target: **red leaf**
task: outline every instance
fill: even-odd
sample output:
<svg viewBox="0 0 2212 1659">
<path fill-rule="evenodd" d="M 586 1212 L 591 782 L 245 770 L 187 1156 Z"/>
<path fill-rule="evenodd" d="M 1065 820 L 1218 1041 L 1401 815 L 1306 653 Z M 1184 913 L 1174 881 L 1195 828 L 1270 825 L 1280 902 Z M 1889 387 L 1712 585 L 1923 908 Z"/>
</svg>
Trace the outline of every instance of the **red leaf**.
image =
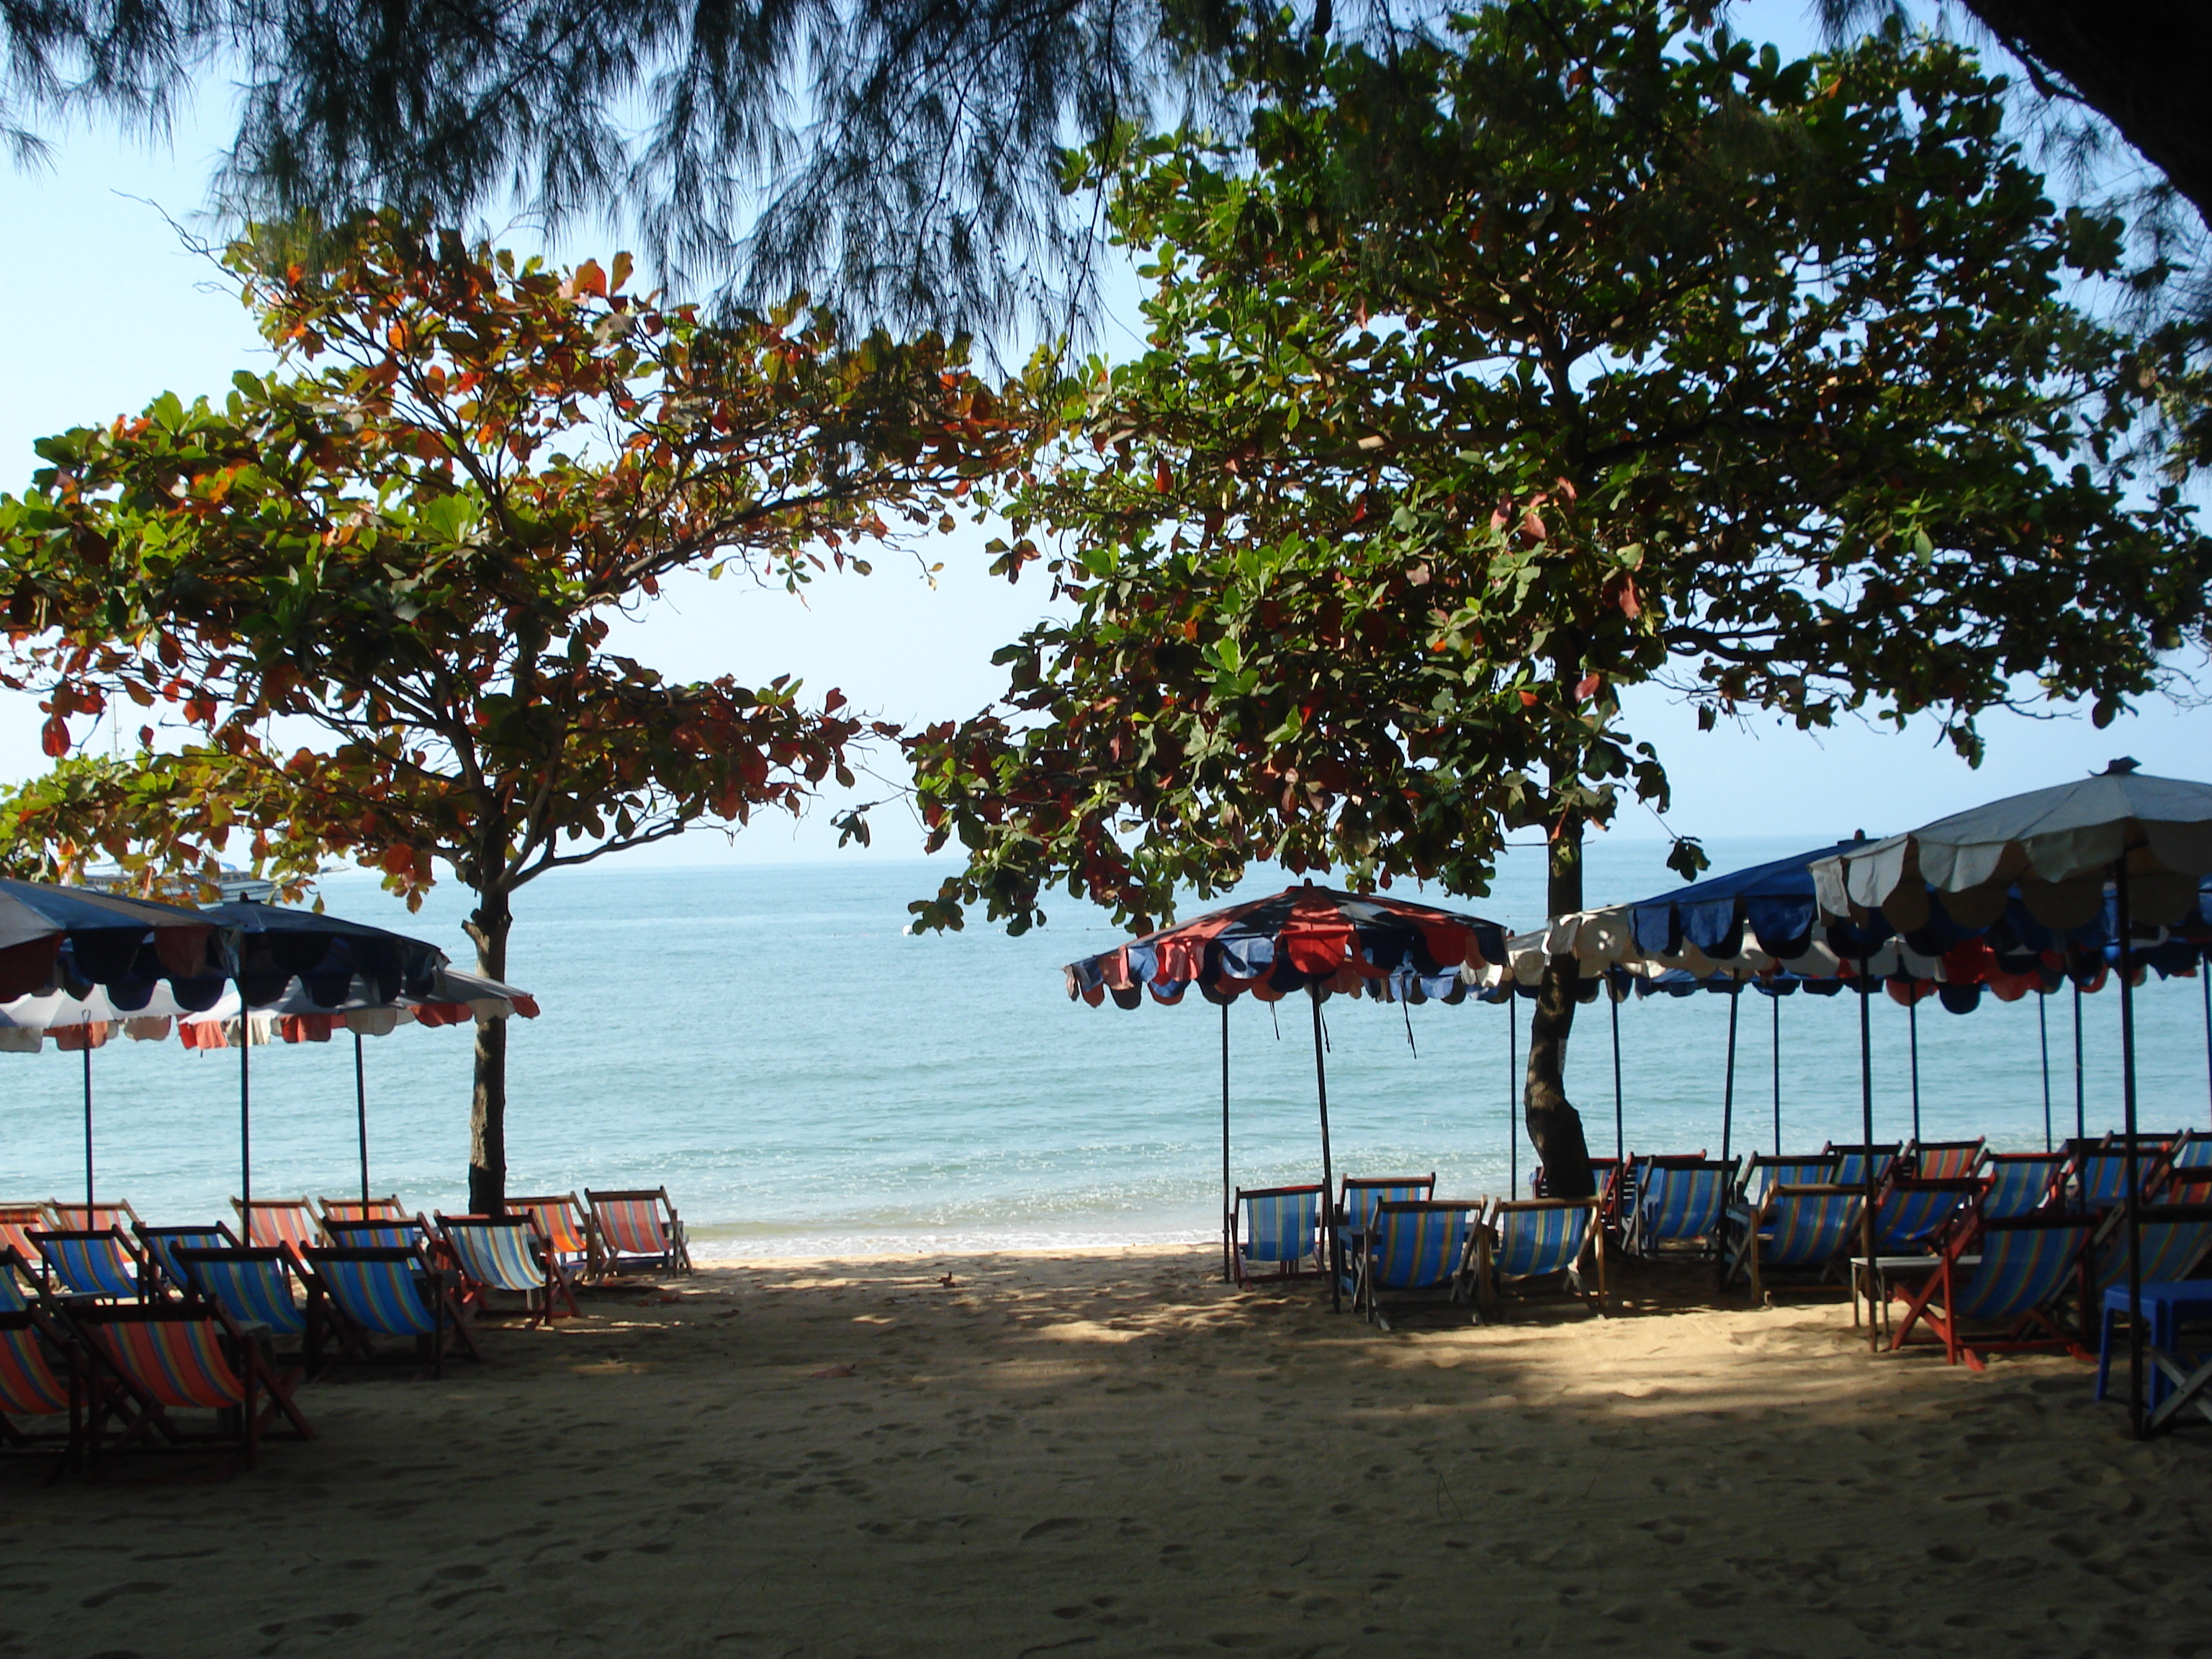
<svg viewBox="0 0 2212 1659">
<path fill-rule="evenodd" d="M 66 755 L 70 748 L 70 737 L 67 724 L 59 715 L 50 717 L 42 728 L 42 750 L 46 757 L 58 759 Z"/>
<path fill-rule="evenodd" d="M 1586 702 L 1602 687 L 1603 680 L 1601 674 L 1593 672 L 1578 682 L 1575 689 L 1575 695 L 1577 702 Z"/>
</svg>

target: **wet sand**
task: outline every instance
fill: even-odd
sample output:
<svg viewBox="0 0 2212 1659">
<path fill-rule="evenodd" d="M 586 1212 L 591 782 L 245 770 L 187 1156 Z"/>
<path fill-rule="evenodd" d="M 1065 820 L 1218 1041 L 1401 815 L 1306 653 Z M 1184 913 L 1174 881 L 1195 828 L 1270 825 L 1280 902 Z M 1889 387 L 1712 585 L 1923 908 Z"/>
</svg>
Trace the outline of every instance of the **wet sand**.
<svg viewBox="0 0 2212 1659">
<path fill-rule="evenodd" d="M 34 1659 L 216 1655 L 871 1656 L 1486 1654 L 1488 1650 L 1838 1656 L 1901 1651 L 2191 1655 L 2212 1652 L 2212 1428 L 2140 1447 L 2124 1439 L 2119 1407 L 2092 1404 L 2090 1368 L 2059 1356 L 1998 1359 L 1980 1376 L 1926 1353 L 1870 1358 L 1838 1300 L 1759 1310 L 1711 1297 L 1704 1270 L 1616 1267 L 1617 1312 L 1603 1321 L 1558 1299 L 1510 1308 L 1500 1325 L 1435 1315 L 1386 1334 L 1331 1312 L 1321 1286 L 1237 1292 L 1219 1283 L 1218 1251 L 1200 1249 L 769 1264 L 587 1295 L 581 1320 L 483 1329 L 484 1364 L 453 1361 L 442 1382 L 352 1367 L 302 1391 L 319 1440 L 268 1442 L 258 1468 L 227 1484 L 198 1480 L 205 1460 L 142 1457 L 110 1480 L 39 1486 L 41 1462 L 0 1455 L 0 1655 Z"/>
</svg>

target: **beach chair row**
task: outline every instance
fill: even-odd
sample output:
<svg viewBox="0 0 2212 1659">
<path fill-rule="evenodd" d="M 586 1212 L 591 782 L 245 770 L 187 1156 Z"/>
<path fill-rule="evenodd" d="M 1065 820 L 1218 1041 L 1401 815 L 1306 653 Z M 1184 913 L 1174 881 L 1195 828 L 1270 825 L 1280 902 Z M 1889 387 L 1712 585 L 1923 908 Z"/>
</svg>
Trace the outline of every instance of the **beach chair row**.
<svg viewBox="0 0 2212 1659">
<path fill-rule="evenodd" d="M 1414 1301 L 1469 1306 L 1477 1318 L 1498 1318 L 1504 1290 L 1560 1289 L 1602 1314 L 1605 1304 L 1603 1241 L 1595 1200 L 1437 1199 L 1434 1172 L 1425 1176 L 1345 1178 L 1324 1226 L 1325 1188 L 1317 1184 L 1237 1191 L 1236 1274 L 1243 1285 L 1263 1274 L 1281 1279 L 1334 1273 L 1357 1313 L 1389 1329 L 1390 1308 Z"/>
<path fill-rule="evenodd" d="M 567 1273 L 589 1280 L 644 1267 L 689 1273 L 691 1264 L 684 1224 L 664 1188 L 549 1195 L 514 1198 L 507 1205 L 508 1213 L 529 1218 Z M 225 1235 L 233 1244 L 289 1249 L 296 1255 L 312 1248 L 436 1248 L 438 1231 L 392 1195 L 369 1199 L 232 1199 L 241 1237 Z M 33 1235 L 118 1234 L 149 1245 L 161 1237 L 208 1231 L 203 1228 L 149 1228 L 128 1201 L 88 1205 L 51 1200 L 0 1206 L 0 1249 L 13 1249 L 43 1277 L 47 1254 L 34 1243 Z"/>
</svg>

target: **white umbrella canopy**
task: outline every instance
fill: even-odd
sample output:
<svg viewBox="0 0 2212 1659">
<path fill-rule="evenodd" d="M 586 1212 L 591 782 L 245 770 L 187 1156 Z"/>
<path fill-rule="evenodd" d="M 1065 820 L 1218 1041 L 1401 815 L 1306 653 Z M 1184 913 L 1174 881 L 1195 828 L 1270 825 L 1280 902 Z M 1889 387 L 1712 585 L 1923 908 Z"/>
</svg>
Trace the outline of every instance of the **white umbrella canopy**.
<svg viewBox="0 0 2212 1659">
<path fill-rule="evenodd" d="M 2086 926 L 2100 913 L 2106 886 L 2124 858 L 2132 916 L 2143 922 L 2175 923 L 2197 903 L 2200 880 L 2212 871 L 2212 785 L 2139 773 L 2133 760 L 2118 760 L 2104 772 L 2071 783 L 2008 797 L 1815 862 L 1812 867 L 1820 908 L 1830 916 L 1857 918 L 1878 908 L 1899 932 L 1913 932 L 1926 922 L 1930 887 L 1951 916 L 1965 927 L 1985 926 L 1999 915 L 2014 884 L 2032 915 L 2048 927 Z"/>
</svg>

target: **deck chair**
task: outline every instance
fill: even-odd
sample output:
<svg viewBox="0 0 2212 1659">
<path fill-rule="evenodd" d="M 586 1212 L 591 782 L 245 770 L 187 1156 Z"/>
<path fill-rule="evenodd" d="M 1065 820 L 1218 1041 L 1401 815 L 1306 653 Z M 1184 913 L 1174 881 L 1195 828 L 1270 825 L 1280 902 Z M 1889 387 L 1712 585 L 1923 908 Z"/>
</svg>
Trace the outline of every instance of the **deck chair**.
<svg viewBox="0 0 2212 1659">
<path fill-rule="evenodd" d="M 234 1197 L 230 1200 L 241 1219 L 240 1241 L 246 1247 L 276 1247 L 289 1249 L 296 1254 L 323 1241 L 321 1231 L 311 1205 L 305 1198 L 289 1200 L 252 1200 L 249 1205 Z"/>
<path fill-rule="evenodd" d="M 1484 1316 L 1497 1317 L 1501 1282 L 1510 1279 L 1523 1283 L 1559 1275 L 1565 1292 L 1578 1297 L 1601 1316 L 1605 1314 L 1604 1251 L 1600 1200 L 1503 1201 L 1493 1205 L 1475 1233 L 1475 1290 Z M 1580 1264 L 1586 1248 L 1591 1253 L 1596 1286 L 1594 1292 Z"/>
<path fill-rule="evenodd" d="M 2046 1206 L 2062 1180 L 2068 1160 L 2063 1153 L 1989 1153 L 1982 1167 L 1987 1186 L 1976 1207 L 1985 1219 L 2004 1219 L 2031 1213 Z"/>
<path fill-rule="evenodd" d="M 1656 1256 L 1666 1244 L 1691 1243 L 1705 1245 L 1719 1230 L 1735 1167 L 1731 1161 L 1655 1158 L 1638 1161 L 1638 1193 L 1625 1242 L 1627 1249 L 1647 1258 Z"/>
<path fill-rule="evenodd" d="M 1735 1191 L 1748 1206 L 1762 1204 L 1771 1189 L 1781 1185 L 1814 1185 L 1830 1182 L 1836 1161 L 1831 1153 L 1771 1156 L 1755 1153 L 1746 1160 Z"/>
<path fill-rule="evenodd" d="M 33 1203 L 0 1204 L 0 1249 L 15 1249 L 35 1271 L 43 1272 L 42 1260 L 30 1237 L 31 1231 L 48 1230 L 52 1222 L 44 1205 Z"/>
<path fill-rule="evenodd" d="M 1432 1197 L 1436 1177 L 1432 1171 L 1429 1175 L 1387 1177 L 1341 1176 L 1330 1240 L 1342 1291 L 1356 1296 L 1357 1279 L 1356 1258 L 1360 1248 L 1360 1240 L 1372 1219 L 1375 1207 L 1382 1203 L 1424 1201 Z"/>
<path fill-rule="evenodd" d="M 1595 1197 L 1603 1205 L 1623 1161 L 1616 1158 L 1592 1156 L 1589 1159 L 1593 1178 Z M 1531 1182 L 1532 1196 L 1540 1199 L 1554 1196 L 1547 1168 L 1540 1164 L 1532 1174 Z"/>
<path fill-rule="evenodd" d="M 343 1249 L 311 1245 L 306 1252 L 308 1267 L 322 1292 L 329 1318 L 314 1335 L 319 1340 L 334 1327 L 348 1348 L 361 1358 L 374 1358 L 373 1339 L 380 1336 L 410 1339 L 434 1376 L 442 1376 L 443 1357 L 455 1343 L 472 1358 L 480 1360 L 449 1273 L 433 1267 L 419 1250 L 412 1249 Z M 319 1366 L 319 1348 L 309 1355 L 310 1369 Z"/>
<path fill-rule="evenodd" d="M 2056 1305 L 2066 1292 L 2090 1237 L 2093 1223 L 2083 1216 L 2048 1212 L 2004 1218 L 1978 1218 L 1975 1224 L 1956 1230 L 1931 1273 L 1906 1296 L 1906 1311 L 1896 1325 L 1890 1345 L 1893 1352 L 1903 1350 L 1917 1328 L 1926 1327 L 1926 1339 L 1942 1346 L 1948 1363 L 1984 1370 L 1983 1355 L 1990 1352 L 2056 1347 L 2085 1359 L 2094 1358 L 2057 1320 Z M 1996 1328 L 1993 1336 L 1970 1335 L 1968 1325 Z"/>
<path fill-rule="evenodd" d="M 318 1284 L 305 1276 L 295 1256 L 279 1247 L 240 1247 L 233 1245 L 179 1246 L 176 1250 L 178 1267 L 195 1297 L 216 1304 L 241 1328 L 264 1328 L 272 1340 L 298 1339 L 303 1366 L 311 1367 L 319 1356 L 320 1294 Z"/>
<path fill-rule="evenodd" d="M 588 1211 L 574 1194 L 507 1198 L 506 1207 L 510 1213 L 528 1213 L 563 1268 L 573 1275 L 591 1273 L 596 1262 L 596 1249 Z"/>
<path fill-rule="evenodd" d="M 1863 1189 L 1832 1183 L 1776 1185 L 1764 1203 L 1748 1212 L 1745 1226 L 1723 1267 L 1723 1285 L 1747 1276 L 1754 1297 L 1763 1299 L 1772 1292 L 1766 1277 L 1778 1270 L 1814 1270 L 1816 1285 L 1826 1281 L 1836 1260 L 1845 1252 L 1857 1228 L 1863 1200 Z"/>
<path fill-rule="evenodd" d="M 2140 1207 L 2142 1281 L 2147 1283 L 2188 1279 L 2212 1249 L 2212 1206 L 2147 1205 Z M 2124 1210 L 2113 1211 L 2099 1223 L 2088 1258 L 2083 1294 L 2085 1330 L 2093 1321 L 2106 1289 L 2127 1281 L 2128 1247 Z"/>
<path fill-rule="evenodd" d="M 1248 1286 L 1255 1276 L 1250 1269 L 1263 1266 L 1273 1269 L 1272 1277 L 1284 1279 L 1327 1272 L 1322 1259 L 1320 1209 L 1327 1194 L 1324 1186 L 1316 1183 L 1258 1189 L 1235 1189 L 1233 1213 L 1236 1218 L 1232 1269 L 1236 1284 Z"/>
<path fill-rule="evenodd" d="M 2212 1204 L 2212 1133 L 2191 1131 L 2177 1138 L 2169 1152 L 2162 1174 L 2154 1178 L 2150 1196 L 2154 1202 L 2162 1204 Z"/>
<path fill-rule="evenodd" d="M 176 1261 L 174 1252 L 179 1248 L 208 1248 L 236 1247 L 238 1241 L 226 1223 L 218 1222 L 208 1226 L 137 1227 L 136 1231 L 149 1262 L 155 1270 L 161 1288 L 190 1294 L 191 1287 Z"/>
<path fill-rule="evenodd" d="M 1379 1202 L 1371 1208 L 1353 1261 L 1355 1309 L 1382 1329 L 1390 1329 L 1384 1299 L 1466 1302 L 1474 1266 L 1473 1250 L 1480 1206 L 1474 1201 L 1422 1200 Z"/>
<path fill-rule="evenodd" d="M 693 1270 L 684 1226 L 664 1188 L 615 1191 L 585 1191 L 600 1254 L 599 1270 L 602 1274 L 617 1272 L 624 1266 L 660 1266 L 672 1272 L 690 1273 Z"/>
<path fill-rule="evenodd" d="M 1872 1180 L 1878 1184 L 1885 1176 L 1901 1150 L 1899 1142 L 1869 1145 L 1831 1143 L 1823 1150 L 1835 1159 L 1831 1182 L 1836 1185 L 1864 1188 L 1869 1178 L 1868 1164 L 1872 1161 Z"/>
<path fill-rule="evenodd" d="M 428 1242 L 432 1235 L 428 1225 L 420 1216 L 357 1220 L 326 1219 L 322 1224 L 325 1243 L 340 1249 L 414 1249 Z"/>
<path fill-rule="evenodd" d="M 319 1195 L 317 1201 L 324 1223 L 406 1220 L 410 1215 L 396 1194 L 380 1198 L 336 1198 Z"/>
<path fill-rule="evenodd" d="M 79 1459 L 83 1442 L 82 1362 L 65 1333 L 40 1309 L 0 1310 L 0 1446 L 32 1450 L 58 1446 L 63 1455 L 47 1478 L 49 1485 Z M 52 1431 L 31 1431 L 15 1419 L 67 1419 Z"/>
<path fill-rule="evenodd" d="M 94 1231 L 112 1228 L 134 1232 L 143 1224 L 128 1201 L 99 1202 L 89 1205 L 50 1200 L 46 1206 L 55 1231 Z"/>
<path fill-rule="evenodd" d="M 151 1292 L 154 1273 L 141 1249 L 118 1228 L 94 1231 L 34 1231 L 30 1236 L 46 1263 L 48 1285 L 67 1295 L 112 1300 L 139 1301 Z"/>
<path fill-rule="evenodd" d="M 2080 1152 L 2074 1159 L 2076 1183 L 2072 1196 L 2073 1207 L 2084 1213 L 2097 1215 L 2114 1210 L 2124 1204 L 2129 1156 L 2125 1150 L 2101 1146 Z M 2148 1195 L 2164 1151 L 2143 1146 L 2136 1152 L 2138 1194 Z"/>
<path fill-rule="evenodd" d="M 264 1361 L 253 1341 L 216 1305 L 157 1303 L 140 1305 L 71 1307 L 66 1319 L 81 1334 L 94 1359 L 87 1438 L 94 1469 L 116 1450 L 159 1436 L 170 1445 L 234 1444 L 234 1468 L 252 1467 L 262 1433 L 283 1418 L 300 1439 L 313 1439 L 315 1433 L 292 1397 L 292 1387 Z M 173 1413 L 185 1411 L 211 1412 L 212 1426 L 194 1431 L 178 1423 Z M 117 1425 L 112 1444 L 106 1440 L 110 1419 Z"/>
<path fill-rule="evenodd" d="M 1960 1212 L 1972 1205 L 1984 1193 L 1984 1182 L 1976 1177 L 1962 1176 L 1929 1178 L 1894 1176 L 1879 1190 L 1874 1219 L 1874 1246 L 1876 1255 L 1896 1256 L 1926 1252 Z"/>
<path fill-rule="evenodd" d="M 1909 1141 L 1899 1157 L 1912 1166 L 1914 1178 L 1924 1181 L 1941 1181 L 1966 1177 L 1973 1172 L 1985 1150 L 1985 1139 L 1979 1138 L 1969 1140 L 1928 1141 Z"/>
<path fill-rule="evenodd" d="M 21 1252 L 11 1247 L 0 1246 L 0 1312 L 17 1312 L 36 1304 L 44 1293 L 44 1287 L 36 1271 Z"/>
<path fill-rule="evenodd" d="M 580 1314 L 569 1278 L 529 1216 L 438 1216 L 434 1219 L 457 1261 L 464 1285 L 474 1287 L 480 1307 L 483 1291 L 493 1290 L 524 1294 L 530 1314 L 526 1329 L 556 1317 L 556 1299 L 566 1302 L 570 1317 Z"/>
</svg>

